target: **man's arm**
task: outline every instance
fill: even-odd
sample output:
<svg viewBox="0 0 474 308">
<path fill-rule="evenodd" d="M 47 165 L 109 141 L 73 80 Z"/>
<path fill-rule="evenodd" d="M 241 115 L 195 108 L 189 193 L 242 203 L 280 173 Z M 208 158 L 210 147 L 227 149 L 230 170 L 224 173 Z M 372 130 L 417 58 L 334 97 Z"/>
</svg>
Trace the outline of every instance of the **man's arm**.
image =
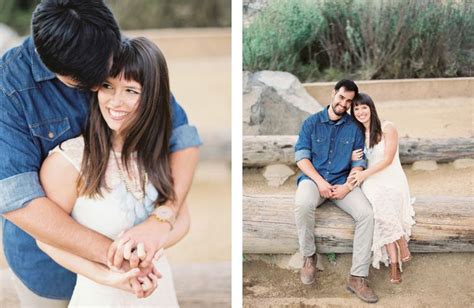
<svg viewBox="0 0 474 308">
<path fill-rule="evenodd" d="M 92 231 L 77 223 L 54 202 L 46 197 L 39 180 L 38 171 L 41 164 L 41 155 L 40 150 L 34 141 L 21 108 L 13 95 L 8 97 L 0 90 L 0 103 L 2 107 L 2 113 L 0 117 L 0 150 L 2 159 L 0 161 L 0 214 L 36 239 L 52 244 L 97 262 L 106 263 L 106 249 L 110 243 L 109 239 Z"/>
<path fill-rule="evenodd" d="M 298 139 L 295 145 L 295 160 L 298 167 L 304 174 L 310 178 L 315 182 L 317 186 L 321 196 L 325 198 L 331 198 L 332 194 L 332 187 L 318 172 L 314 167 L 311 161 L 311 151 L 312 149 L 311 136 L 313 129 L 314 124 L 313 117 L 311 117 L 304 121 L 301 129 L 299 134 Z"/>
</svg>

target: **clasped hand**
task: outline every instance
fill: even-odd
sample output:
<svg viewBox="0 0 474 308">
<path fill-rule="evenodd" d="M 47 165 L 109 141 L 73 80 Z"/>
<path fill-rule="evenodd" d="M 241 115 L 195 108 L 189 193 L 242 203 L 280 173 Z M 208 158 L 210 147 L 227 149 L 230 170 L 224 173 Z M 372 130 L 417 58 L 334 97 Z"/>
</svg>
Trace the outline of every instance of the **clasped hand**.
<svg viewBox="0 0 474 308">
<path fill-rule="evenodd" d="M 169 224 L 158 223 L 155 219 L 149 218 L 144 222 L 128 230 L 119 236 L 117 240 L 113 242 L 109 248 L 107 258 L 109 268 L 120 273 L 122 280 L 119 282 L 122 283 L 121 288 L 133 293 L 139 298 L 146 297 L 152 294 L 158 284 L 158 280 L 162 276 L 152 264 L 161 257 L 163 251 L 163 247 L 168 237 L 170 229 Z"/>
<path fill-rule="evenodd" d="M 345 185 L 332 185 L 325 181 L 321 181 L 323 182 L 317 183 L 317 185 L 321 196 L 328 199 L 343 199 L 350 191 L 350 189 Z"/>
</svg>

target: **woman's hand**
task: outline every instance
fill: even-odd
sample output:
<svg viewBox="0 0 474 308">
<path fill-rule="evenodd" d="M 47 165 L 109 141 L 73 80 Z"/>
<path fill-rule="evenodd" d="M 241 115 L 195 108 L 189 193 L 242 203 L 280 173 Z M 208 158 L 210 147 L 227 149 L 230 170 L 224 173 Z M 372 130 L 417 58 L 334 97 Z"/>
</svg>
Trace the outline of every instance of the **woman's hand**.
<svg viewBox="0 0 474 308">
<path fill-rule="evenodd" d="M 158 285 L 158 280 L 162 277 L 153 264 L 149 269 L 130 268 L 126 271 L 118 271 L 109 269 L 106 274 L 103 283 L 109 286 L 120 289 L 133 294 L 140 298 L 145 298 L 152 294 Z"/>
<path fill-rule="evenodd" d="M 365 170 L 363 171 L 358 170 L 354 170 L 349 176 L 348 181 L 349 184 L 354 186 L 358 186 L 367 178 L 367 174 Z"/>
<path fill-rule="evenodd" d="M 363 151 L 363 149 L 357 149 L 352 152 L 351 160 L 353 161 L 357 161 L 362 159 L 364 154 Z"/>
</svg>

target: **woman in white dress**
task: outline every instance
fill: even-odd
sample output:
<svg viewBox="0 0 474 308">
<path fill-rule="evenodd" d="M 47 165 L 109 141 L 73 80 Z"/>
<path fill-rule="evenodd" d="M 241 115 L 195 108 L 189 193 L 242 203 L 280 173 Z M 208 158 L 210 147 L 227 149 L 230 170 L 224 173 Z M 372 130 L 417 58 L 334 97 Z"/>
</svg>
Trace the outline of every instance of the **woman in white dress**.
<svg viewBox="0 0 474 308">
<path fill-rule="evenodd" d="M 78 222 L 112 239 L 117 239 L 123 231 L 145 220 L 165 202 L 174 198 L 168 149 L 171 132 L 171 114 L 169 82 L 166 61 L 157 46 L 145 38 L 124 39 L 120 52 L 114 58 L 111 75 L 92 97 L 90 114 L 84 135 L 67 141 L 52 151 L 41 168 L 40 177 L 47 196 L 57 203 Z M 131 269 L 128 262 L 120 269 L 112 269 L 43 243 L 38 243 L 41 248 L 62 266 L 78 274 L 77 282 L 69 306 L 129 307 L 133 306 L 174 307 L 178 306 L 170 267 L 164 255 L 155 255 L 152 266 L 145 269 Z M 188 232 L 190 221 L 187 206 L 183 204 L 174 224 L 170 224 L 170 230 L 165 249 L 178 241 Z M 143 246 L 138 245 L 131 255 L 123 257 L 128 260 L 144 258 Z M 144 298 L 134 296 L 142 291 L 146 292 Z"/>
<path fill-rule="evenodd" d="M 399 159 L 397 128 L 390 122 L 386 121 L 381 123 L 372 100 L 367 94 L 359 93 L 351 105 L 351 114 L 365 132 L 365 154 L 368 161 L 368 166 L 366 170 L 353 172 L 349 177 L 352 184 L 360 186 L 373 207 L 375 224 L 372 249 L 373 253 L 373 266 L 378 269 L 381 261 L 387 266 L 390 264 L 390 282 L 395 283 L 401 283 L 402 262 L 408 262 L 411 258 L 411 254 L 408 248 L 408 243 L 411 233 L 411 228 L 415 223 L 414 219 L 413 201 L 410 196 L 408 183 Z M 362 149 L 354 152 L 352 159 L 357 160 L 363 157 Z"/>
</svg>

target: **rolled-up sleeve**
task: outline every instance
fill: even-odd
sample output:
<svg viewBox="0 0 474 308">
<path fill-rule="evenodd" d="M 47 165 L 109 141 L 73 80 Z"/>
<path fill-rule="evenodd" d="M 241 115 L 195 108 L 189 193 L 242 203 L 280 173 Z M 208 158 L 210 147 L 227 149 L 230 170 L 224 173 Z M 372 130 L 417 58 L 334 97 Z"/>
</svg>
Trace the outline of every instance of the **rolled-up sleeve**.
<svg viewBox="0 0 474 308">
<path fill-rule="evenodd" d="M 365 144 L 364 140 L 364 136 L 362 132 L 358 127 L 357 129 L 354 142 L 353 149 L 353 150 L 364 149 L 364 144 Z M 367 166 L 367 161 L 364 153 L 362 160 L 351 161 L 351 168 L 360 167 L 361 167 L 366 170 Z"/>
<path fill-rule="evenodd" d="M 41 154 L 39 149 L 35 144 L 29 131 L 28 126 L 20 107 L 13 96 L 7 96 L 2 92 L 0 92 L 0 107 L 2 111 L 0 115 L 0 214 L 1 214 L 24 207 L 33 199 L 46 196 L 40 184 L 38 176 L 38 172 L 41 162 Z"/>
<path fill-rule="evenodd" d="M 170 146 L 169 148 L 170 152 L 175 152 L 186 148 L 193 147 L 197 147 L 202 144 L 196 127 L 186 124 L 173 129 L 172 134 L 170 141 Z"/>
<path fill-rule="evenodd" d="M 311 118 L 306 119 L 303 124 L 299 134 L 298 139 L 295 145 L 295 161 L 297 162 L 303 159 L 307 159 L 311 160 L 311 136 L 313 125 L 313 117 L 309 117 Z"/>
<path fill-rule="evenodd" d="M 178 104 L 174 96 L 172 96 L 171 103 L 172 107 L 173 119 L 172 127 L 173 126 L 169 149 L 170 152 L 175 152 L 186 148 L 195 147 L 202 145 L 202 143 L 198 133 L 197 128 L 193 126 L 188 124 L 188 119 L 186 113 L 182 107 Z"/>
</svg>

